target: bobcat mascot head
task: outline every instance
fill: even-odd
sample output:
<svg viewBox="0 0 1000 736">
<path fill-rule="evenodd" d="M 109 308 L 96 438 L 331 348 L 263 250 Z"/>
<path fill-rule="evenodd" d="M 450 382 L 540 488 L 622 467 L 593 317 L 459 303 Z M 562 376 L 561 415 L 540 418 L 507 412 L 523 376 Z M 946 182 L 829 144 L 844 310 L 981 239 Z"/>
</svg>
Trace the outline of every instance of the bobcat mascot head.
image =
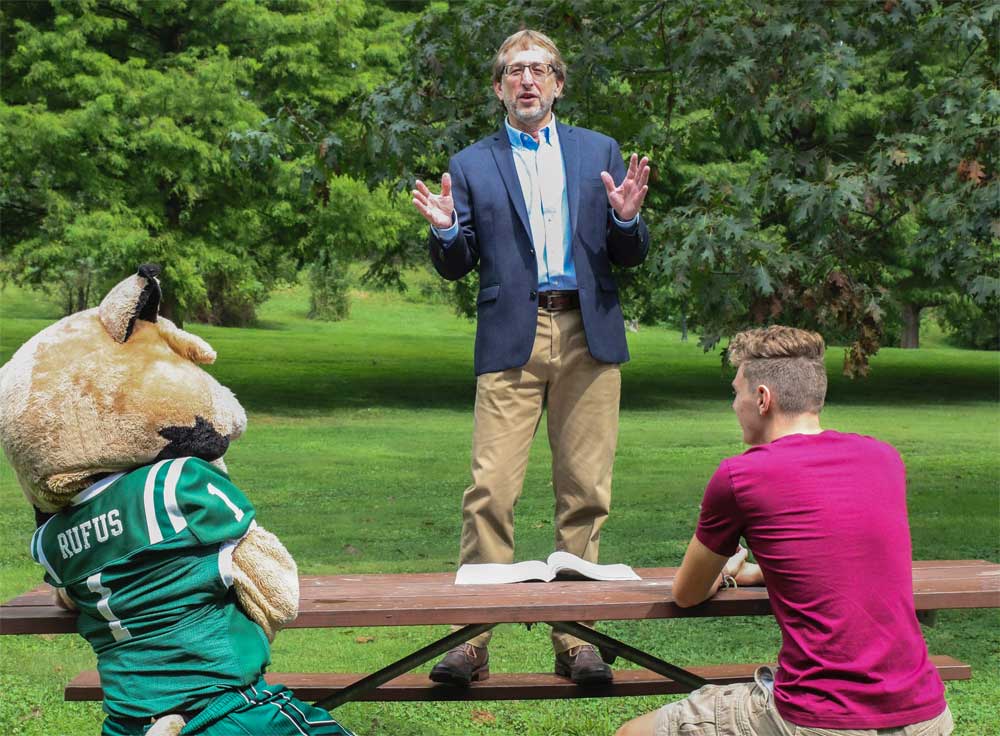
<svg viewBox="0 0 1000 736">
<path fill-rule="evenodd" d="M 73 496 L 103 476 L 166 458 L 192 456 L 219 463 L 229 444 L 244 432 L 247 416 L 235 396 L 197 365 L 214 363 L 216 354 L 204 340 L 180 329 L 157 313 L 161 297 L 157 266 L 146 265 L 111 290 L 98 307 L 73 314 L 48 327 L 24 344 L 0 372 L 0 439 L 28 500 L 41 512 L 55 512 L 65 507 Z"/>
</svg>

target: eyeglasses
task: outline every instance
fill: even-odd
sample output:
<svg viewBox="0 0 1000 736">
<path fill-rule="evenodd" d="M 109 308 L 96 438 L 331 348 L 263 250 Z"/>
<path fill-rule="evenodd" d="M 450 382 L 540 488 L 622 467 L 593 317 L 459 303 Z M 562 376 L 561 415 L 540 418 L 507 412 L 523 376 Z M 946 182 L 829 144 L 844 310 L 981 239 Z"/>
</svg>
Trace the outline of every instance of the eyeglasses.
<svg viewBox="0 0 1000 736">
<path fill-rule="evenodd" d="M 544 78 L 553 73 L 555 69 L 553 65 L 548 63 L 533 63 L 529 64 L 514 64 L 504 66 L 503 71 L 505 76 L 517 78 L 522 77 L 526 69 L 531 71 L 532 77 L 539 78 Z"/>
</svg>

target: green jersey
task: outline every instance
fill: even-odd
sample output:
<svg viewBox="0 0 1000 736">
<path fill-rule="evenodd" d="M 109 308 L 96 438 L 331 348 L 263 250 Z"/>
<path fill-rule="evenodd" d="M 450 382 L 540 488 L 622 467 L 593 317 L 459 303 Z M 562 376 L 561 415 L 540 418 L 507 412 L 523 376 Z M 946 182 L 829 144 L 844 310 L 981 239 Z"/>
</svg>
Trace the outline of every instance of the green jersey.
<svg viewBox="0 0 1000 736">
<path fill-rule="evenodd" d="M 31 556 L 46 569 L 46 582 L 64 589 L 80 610 L 78 629 L 96 651 L 105 698 L 104 707 L 109 714 L 137 718 L 198 709 L 225 690 L 254 683 L 269 662 L 269 646 L 264 632 L 237 607 L 232 584 L 232 554 L 237 542 L 255 526 L 253 506 L 221 470 L 196 458 L 179 458 L 108 477 L 78 494 L 67 508 L 52 517 L 33 534 Z"/>
</svg>

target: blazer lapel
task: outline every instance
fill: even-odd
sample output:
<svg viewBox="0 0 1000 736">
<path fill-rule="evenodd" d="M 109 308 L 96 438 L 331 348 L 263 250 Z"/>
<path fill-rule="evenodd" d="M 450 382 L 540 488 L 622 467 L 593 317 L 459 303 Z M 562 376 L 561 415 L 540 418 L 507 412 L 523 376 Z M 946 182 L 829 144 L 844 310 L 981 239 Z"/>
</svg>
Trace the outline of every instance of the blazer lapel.
<svg viewBox="0 0 1000 736">
<path fill-rule="evenodd" d="M 531 236 L 531 230 L 526 207 L 521 187 L 514 164 L 510 143 L 505 128 L 495 136 L 491 150 L 509 197 L 522 224 L 530 242 Z"/>
<path fill-rule="evenodd" d="M 580 166 L 579 141 L 574 128 L 562 124 L 557 121 L 557 126 L 565 173 L 571 228 L 571 244 L 575 238 L 579 209 L 580 187 Z"/>
</svg>

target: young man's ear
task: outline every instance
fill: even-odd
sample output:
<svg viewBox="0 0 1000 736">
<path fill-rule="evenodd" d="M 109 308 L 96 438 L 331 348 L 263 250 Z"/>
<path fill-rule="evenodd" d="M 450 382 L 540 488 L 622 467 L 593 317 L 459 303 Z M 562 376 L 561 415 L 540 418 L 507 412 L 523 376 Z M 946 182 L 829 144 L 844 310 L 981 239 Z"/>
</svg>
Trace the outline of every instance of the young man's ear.
<svg viewBox="0 0 1000 736">
<path fill-rule="evenodd" d="M 770 410 L 772 403 L 772 395 L 769 388 L 765 385 L 762 384 L 757 386 L 756 394 L 758 410 L 761 416 L 765 415 Z"/>
</svg>

